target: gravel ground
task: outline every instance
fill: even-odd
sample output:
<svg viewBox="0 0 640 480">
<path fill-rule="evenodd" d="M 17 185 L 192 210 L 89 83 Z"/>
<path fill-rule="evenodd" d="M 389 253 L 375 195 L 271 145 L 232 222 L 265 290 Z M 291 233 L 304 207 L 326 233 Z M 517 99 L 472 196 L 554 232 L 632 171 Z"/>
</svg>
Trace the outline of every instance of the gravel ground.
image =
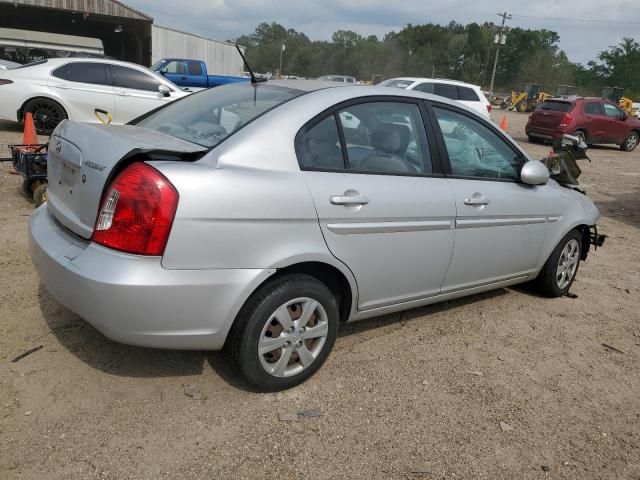
<svg viewBox="0 0 640 480">
<path fill-rule="evenodd" d="M 640 479 L 640 246 L 640 151 L 624 154 L 612 146 L 591 149 L 592 163 L 583 164 L 583 185 L 602 210 L 601 231 L 610 235 L 604 248 L 589 256 L 572 289 L 578 298 L 544 299 L 519 286 L 345 326 L 327 363 L 308 383 L 277 395 L 250 393 L 234 379 L 224 358 L 219 353 L 162 351 L 124 346 L 111 341 L 53 300 L 39 284 L 28 254 L 27 225 L 33 206 L 20 192 L 20 178 L 10 174 L 9 165 L 0 163 L 0 479 L 173 478 L 412 479 L 468 478 L 515 479 Z M 532 155 L 544 156 L 549 147 L 527 144 L 523 132 L 526 115 L 508 113 L 509 131 Z M 278 415 L 318 408 L 320 416 L 285 422 Z M 16 128 L 1 124 L 0 143 L 17 142 L 20 134 Z M 42 344 L 40 350 L 12 364 L 13 357 Z M 493 112 L 498 122 L 503 112 Z"/>
</svg>

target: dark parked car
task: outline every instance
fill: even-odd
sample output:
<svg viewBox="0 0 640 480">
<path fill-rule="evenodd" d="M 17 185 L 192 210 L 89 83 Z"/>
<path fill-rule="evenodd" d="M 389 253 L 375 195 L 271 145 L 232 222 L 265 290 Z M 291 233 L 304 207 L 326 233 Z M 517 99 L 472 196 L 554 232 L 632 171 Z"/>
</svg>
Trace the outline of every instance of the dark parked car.
<svg viewBox="0 0 640 480">
<path fill-rule="evenodd" d="M 576 135 L 583 138 L 587 144 L 618 144 L 623 151 L 634 151 L 640 140 L 640 120 L 630 116 L 614 103 L 600 98 L 578 97 L 570 99 L 549 99 L 542 103 L 530 116 L 525 130 L 530 142 L 560 139 L 564 133 Z"/>
</svg>

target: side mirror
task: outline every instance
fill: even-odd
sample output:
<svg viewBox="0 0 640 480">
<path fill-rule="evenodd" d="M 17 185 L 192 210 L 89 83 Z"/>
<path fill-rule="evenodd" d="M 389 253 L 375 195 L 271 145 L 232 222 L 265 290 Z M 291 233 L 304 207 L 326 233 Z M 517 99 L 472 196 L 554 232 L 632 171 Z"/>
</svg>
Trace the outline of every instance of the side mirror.
<svg viewBox="0 0 640 480">
<path fill-rule="evenodd" d="M 620 117 L 622 121 L 626 121 L 628 117 L 628 114 L 626 112 L 622 112 L 621 117 Z"/>
<path fill-rule="evenodd" d="M 162 96 L 166 97 L 170 96 L 170 93 L 171 91 L 169 87 L 163 84 L 159 84 L 161 85 L 158 85 L 158 90 L 162 95 Z"/>
<path fill-rule="evenodd" d="M 550 175 L 548 168 L 540 161 L 530 160 L 525 163 L 521 169 L 520 178 L 523 183 L 531 185 L 544 185 L 549 181 Z"/>
<path fill-rule="evenodd" d="M 165 67 L 161 69 L 160 72 L 163 75 L 165 75 L 168 71 L 169 70 Z"/>
</svg>

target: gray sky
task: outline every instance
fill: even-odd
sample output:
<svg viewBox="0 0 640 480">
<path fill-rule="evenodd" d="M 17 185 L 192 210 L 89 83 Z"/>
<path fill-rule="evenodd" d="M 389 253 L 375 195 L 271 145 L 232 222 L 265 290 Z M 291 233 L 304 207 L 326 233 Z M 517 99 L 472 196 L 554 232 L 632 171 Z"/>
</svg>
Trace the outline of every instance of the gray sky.
<svg viewBox="0 0 640 480">
<path fill-rule="evenodd" d="M 584 63 L 593 58 L 602 50 L 619 42 L 626 35 L 640 40 L 640 0 L 634 0 L 513 0 L 509 1 L 483 0 L 451 0 L 444 2 L 440 0 L 271 0 L 190 0 L 186 2 L 162 0 L 123 0 L 128 4 L 153 17 L 156 24 L 174 28 L 220 40 L 232 39 L 253 31 L 258 23 L 275 21 L 289 28 L 304 32 L 313 40 L 328 40 L 333 32 L 339 29 L 355 31 L 363 35 L 375 34 L 381 37 L 387 32 L 400 30 L 406 23 L 421 24 L 430 22 L 445 24 L 452 20 L 462 23 L 493 21 L 499 22 L 498 12 L 506 10 L 514 15 L 507 25 L 528 28 L 545 28 L 559 32 L 561 37 L 560 47 L 565 50 L 572 61 Z M 538 18 L 524 18 L 519 15 L 531 17 L 552 17 L 586 19 L 591 21 L 566 21 Z"/>
</svg>

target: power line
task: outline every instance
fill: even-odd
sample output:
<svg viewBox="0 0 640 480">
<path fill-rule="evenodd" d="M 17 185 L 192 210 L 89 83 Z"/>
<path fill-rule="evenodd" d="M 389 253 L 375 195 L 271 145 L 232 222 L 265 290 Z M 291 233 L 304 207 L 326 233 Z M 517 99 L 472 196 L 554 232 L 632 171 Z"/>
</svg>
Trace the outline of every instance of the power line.
<svg viewBox="0 0 640 480">
<path fill-rule="evenodd" d="M 636 21 L 613 20 L 595 19 L 576 18 L 558 17 L 546 17 L 538 16 L 524 15 L 512 14 L 513 18 L 518 18 L 535 19 L 546 20 L 569 21 L 577 22 L 594 23 L 600 23 L 623 24 L 629 24 L 640 25 L 640 22 Z"/>
</svg>

